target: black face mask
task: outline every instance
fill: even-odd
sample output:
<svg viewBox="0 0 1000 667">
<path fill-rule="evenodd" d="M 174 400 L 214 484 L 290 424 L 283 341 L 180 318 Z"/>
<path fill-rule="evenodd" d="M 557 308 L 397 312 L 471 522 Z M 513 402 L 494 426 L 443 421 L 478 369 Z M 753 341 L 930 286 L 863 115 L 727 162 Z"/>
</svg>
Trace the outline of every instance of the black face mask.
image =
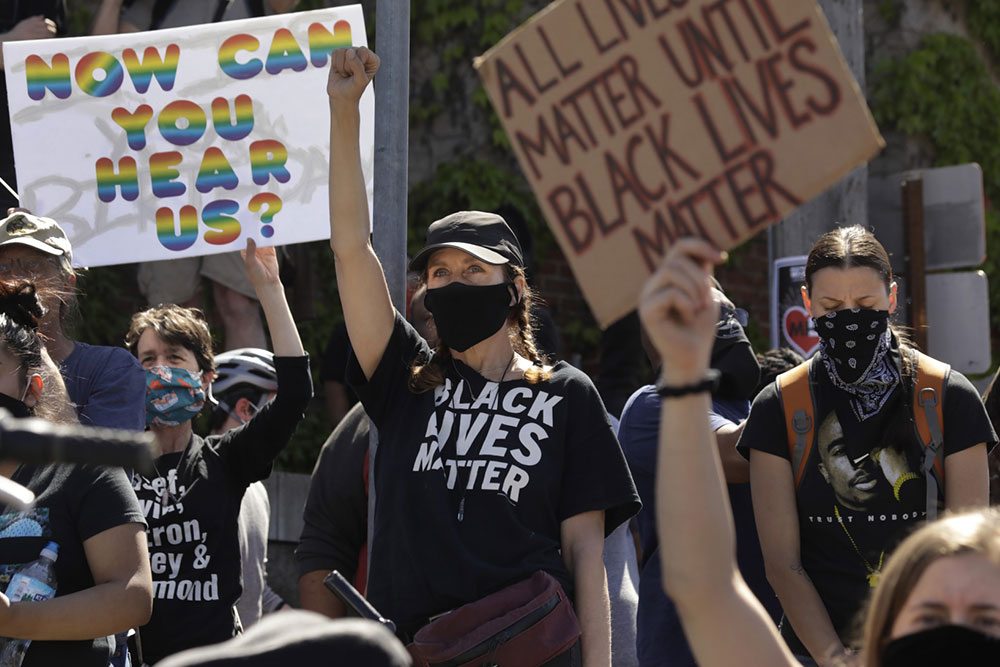
<svg viewBox="0 0 1000 667">
<path fill-rule="evenodd" d="M 713 395 L 722 398 L 749 400 L 753 398 L 760 376 L 760 368 L 756 356 L 742 327 L 732 315 L 724 315 L 717 325 L 717 331 L 713 346 L 710 365 L 720 372 L 719 386 Z"/>
<path fill-rule="evenodd" d="M 888 349 L 887 333 L 889 314 L 887 310 L 875 310 L 858 308 L 835 311 L 814 319 L 815 332 L 821 339 L 820 354 L 831 361 L 837 377 L 847 384 L 853 384 L 862 379 L 881 362 Z"/>
<path fill-rule="evenodd" d="M 882 663 L 883 667 L 911 667 L 953 665 L 965 667 L 993 666 L 1000 665 L 1000 638 L 994 637 L 965 626 L 946 625 L 900 637 L 889 642 L 883 652 Z"/>
<path fill-rule="evenodd" d="M 16 418 L 23 418 L 32 416 L 33 412 L 23 401 L 17 399 L 0 392 L 0 408 L 7 410 Z"/>
<path fill-rule="evenodd" d="M 424 305 L 433 316 L 439 337 L 445 345 L 455 351 L 462 352 L 493 335 L 501 329 L 510 312 L 512 298 L 516 298 L 516 288 L 512 282 L 483 286 L 473 286 L 455 281 L 444 287 L 427 290 Z"/>
</svg>

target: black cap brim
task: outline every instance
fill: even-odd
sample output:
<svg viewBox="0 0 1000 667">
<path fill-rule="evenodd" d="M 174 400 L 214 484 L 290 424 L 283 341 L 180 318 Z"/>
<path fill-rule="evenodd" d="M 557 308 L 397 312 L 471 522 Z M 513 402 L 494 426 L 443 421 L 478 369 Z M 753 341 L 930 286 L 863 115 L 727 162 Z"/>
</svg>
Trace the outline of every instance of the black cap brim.
<svg viewBox="0 0 1000 667">
<path fill-rule="evenodd" d="M 492 250 L 468 243 L 460 242 L 445 242 L 424 247 L 411 261 L 408 267 L 410 271 L 423 272 L 431 255 L 438 250 L 446 248 L 454 248 L 465 252 L 491 265 L 501 265 L 511 262 L 508 258 Z"/>
</svg>

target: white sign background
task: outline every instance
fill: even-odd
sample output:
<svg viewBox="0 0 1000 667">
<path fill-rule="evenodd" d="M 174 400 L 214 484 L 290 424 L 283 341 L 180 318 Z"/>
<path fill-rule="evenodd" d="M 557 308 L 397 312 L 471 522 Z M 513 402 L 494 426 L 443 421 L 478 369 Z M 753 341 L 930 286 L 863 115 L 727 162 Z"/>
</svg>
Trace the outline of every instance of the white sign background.
<svg viewBox="0 0 1000 667">
<path fill-rule="evenodd" d="M 329 238 L 328 186 L 329 110 L 326 92 L 329 57 L 316 67 L 310 59 L 308 27 L 316 22 L 332 34 L 337 21 L 347 21 L 353 46 L 367 45 L 362 9 L 360 5 L 188 27 L 119 35 L 3 43 L 20 204 L 37 214 L 55 218 L 65 229 L 74 247 L 74 263 L 83 267 L 212 254 L 244 248 L 249 236 L 262 245 L 281 245 Z M 271 75 L 265 68 L 250 79 L 233 79 L 219 65 L 219 49 L 226 39 L 242 33 L 258 39 L 260 48 L 237 52 L 236 61 L 242 64 L 255 57 L 265 64 L 278 29 L 289 30 L 308 65 L 302 72 L 287 68 Z M 121 53 L 131 47 L 141 60 L 150 45 L 163 54 L 171 43 L 181 49 L 173 88 L 165 92 L 154 74 L 145 93 L 138 93 Z M 156 126 L 162 109 L 178 99 L 195 103 L 206 113 L 206 132 L 193 144 L 178 146 L 166 140 Z M 75 74 L 80 58 L 95 51 L 110 54 L 121 64 L 124 78 L 116 93 L 96 98 L 82 90 Z M 29 98 L 25 62 L 33 54 L 51 66 L 54 54 L 65 54 L 69 59 L 71 95 L 61 100 L 48 88 L 40 101 Z M 117 186 L 114 200 L 106 203 L 98 197 L 96 164 L 100 158 L 110 158 L 117 172 L 121 157 L 134 157 L 138 171 L 139 197 L 127 202 Z M 253 128 L 247 137 L 232 142 L 219 136 L 212 121 L 211 101 L 225 97 L 232 111 L 237 95 L 249 95 L 253 108 Z M 198 212 L 198 237 L 187 250 L 170 250 L 157 238 L 156 211 L 164 206 L 172 209 L 177 233 L 181 206 L 192 205 Z M 255 184 L 251 176 L 250 144 L 263 140 L 278 140 L 287 150 L 288 182 L 280 183 L 272 175 L 264 186 Z M 205 241 L 206 232 L 218 233 L 219 225 L 208 226 L 202 218 L 203 206 L 219 199 L 238 203 L 239 236 L 222 246 Z M 219 186 L 204 194 L 195 188 L 205 150 L 212 146 L 222 151 L 239 180 L 234 190 Z M 153 195 L 149 156 L 175 151 L 182 155 L 174 181 L 185 186 L 183 195 L 159 198 Z M 373 192 L 374 96 L 370 86 L 361 99 L 361 153 L 370 209 Z M 139 150 L 129 148 L 125 130 L 111 118 L 116 107 L 133 113 L 142 103 L 152 107 L 152 117 L 146 125 L 146 146 Z M 268 207 L 251 212 L 248 202 L 262 191 L 279 195 L 282 207 L 269 222 L 274 234 L 267 238 L 261 215 Z M 278 53 L 289 43 L 279 40 Z"/>
</svg>

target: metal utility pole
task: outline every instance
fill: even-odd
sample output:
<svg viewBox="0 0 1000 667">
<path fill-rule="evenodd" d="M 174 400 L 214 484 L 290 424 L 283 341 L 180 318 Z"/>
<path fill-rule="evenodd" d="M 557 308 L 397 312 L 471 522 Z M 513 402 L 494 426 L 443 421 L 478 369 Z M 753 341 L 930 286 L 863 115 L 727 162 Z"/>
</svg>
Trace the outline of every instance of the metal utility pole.
<svg viewBox="0 0 1000 667">
<path fill-rule="evenodd" d="M 382 265 L 393 304 L 401 312 L 405 313 L 408 149 L 408 123 L 410 19 L 410 0 L 378 0 L 376 4 L 376 51 L 382 62 L 375 80 L 374 198 L 373 209 L 373 247 Z M 372 464 L 369 477 L 368 556 L 370 565 L 376 500 L 375 485 L 375 468 Z M 374 427 L 370 429 L 369 459 L 374 465 L 378 444 L 377 431 Z"/>
<path fill-rule="evenodd" d="M 381 66 L 374 83 L 375 103 L 373 247 L 382 264 L 393 303 L 400 312 L 405 312 L 407 200 L 409 61 L 410 29 L 410 0 L 378 0 L 376 7 L 376 22 L 377 52 L 381 60 Z"/>
<path fill-rule="evenodd" d="M 772 267 L 775 258 L 807 254 L 816 239 L 822 234 L 835 228 L 837 223 L 867 225 L 867 166 L 861 166 L 816 198 L 802 206 L 780 224 L 769 228 L 769 253 Z M 862 0 L 818 0 L 843 53 L 848 66 L 863 91 L 865 83 L 864 68 L 865 56 L 864 52 Z M 816 159 L 823 159 L 821 150 Z"/>
</svg>

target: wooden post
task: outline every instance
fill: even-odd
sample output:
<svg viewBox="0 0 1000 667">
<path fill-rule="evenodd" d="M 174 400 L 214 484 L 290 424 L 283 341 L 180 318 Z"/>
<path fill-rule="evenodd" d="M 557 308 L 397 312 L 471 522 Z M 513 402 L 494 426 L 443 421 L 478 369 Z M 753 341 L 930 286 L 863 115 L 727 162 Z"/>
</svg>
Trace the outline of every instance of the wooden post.
<svg viewBox="0 0 1000 667">
<path fill-rule="evenodd" d="M 914 342 L 923 351 L 927 351 L 926 292 L 923 199 L 922 179 L 916 177 L 902 182 L 902 211 L 903 229 L 906 257 L 906 283 L 908 298 L 909 324 L 912 328 Z"/>
</svg>

